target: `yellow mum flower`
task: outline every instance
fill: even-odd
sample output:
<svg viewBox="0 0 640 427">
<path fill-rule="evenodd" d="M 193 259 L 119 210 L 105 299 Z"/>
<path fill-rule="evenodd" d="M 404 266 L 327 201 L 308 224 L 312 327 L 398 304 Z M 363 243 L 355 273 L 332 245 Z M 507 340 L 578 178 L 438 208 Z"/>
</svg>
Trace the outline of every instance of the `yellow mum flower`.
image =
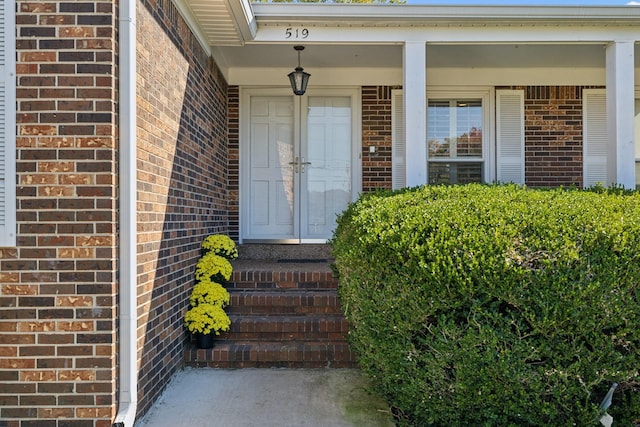
<svg viewBox="0 0 640 427">
<path fill-rule="evenodd" d="M 230 319 L 221 307 L 217 305 L 203 303 L 188 310 L 185 315 L 185 324 L 188 330 L 192 333 L 196 333 L 209 334 L 214 333 L 219 336 L 220 331 L 228 331 L 230 327 Z"/>
<path fill-rule="evenodd" d="M 208 252 L 212 252 L 217 255 L 221 256 L 229 260 L 237 258 L 238 252 L 235 244 L 232 239 L 225 235 L 221 235 L 211 235 L 204 239 L 202 243 L 202 248 Z"/>
<path fill-rule="evenodd" d="M 195 306 L 206 303 L 223 307 L 229 303 L 230 297 L 229 293 L 223 286 L 208 279 L 205 279 L 195 285 L 191 293 L 190 302 L 191 306 Z"/>
<path fill-rule="evenodd" d="M 226 281 L 230 279 L 232 271 L 232 267 L 229 261 L 225 258 L 215 254 L 214 252 L 209 252 L 200 259 L 196 265 L 195 277 L 197 281 L 206 280 L 211 280 L 222 279 Z"/>
</svg>

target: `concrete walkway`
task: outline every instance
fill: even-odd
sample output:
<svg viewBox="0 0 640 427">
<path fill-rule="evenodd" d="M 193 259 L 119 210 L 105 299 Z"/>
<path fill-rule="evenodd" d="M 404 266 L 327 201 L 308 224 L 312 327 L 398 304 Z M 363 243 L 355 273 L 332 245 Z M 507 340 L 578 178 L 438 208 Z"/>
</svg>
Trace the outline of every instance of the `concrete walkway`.
<svg viewBox="0 0 640 427">
<path fill-rule="evenodd" d="M 340 369 L 299 370 L 287 369 L 245 369 L 233 370 L 188 368 L 179 372 L 146 416 L 136 423 L 136 427 L 258 427 L 393 427 L 390 410 L 384 401 L 367 393 L 367 383 L 358 370 Z"/>
</svg>

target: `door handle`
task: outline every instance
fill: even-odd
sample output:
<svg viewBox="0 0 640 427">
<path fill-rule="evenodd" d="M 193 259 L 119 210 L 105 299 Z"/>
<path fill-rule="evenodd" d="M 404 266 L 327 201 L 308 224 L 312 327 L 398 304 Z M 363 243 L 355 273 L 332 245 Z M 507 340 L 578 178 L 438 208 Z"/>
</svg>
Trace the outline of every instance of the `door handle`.
<svg viewBox="0 0 640 427">
<path fill-rule="evenodd" d="M 306 162 L 303 156 L 301 164 L 301 173 L 305 173 L 305 166 L 311 164 L 311 162 Z"/>
<path fill-rule="evenodd" d="M 299 163 L 299 158 L 296 156 L 294 161 L 287 163 L 290 165 L 292 165 L 295 173 L 299 173 L 299 167 L 300 161 Z"/>
</svg>

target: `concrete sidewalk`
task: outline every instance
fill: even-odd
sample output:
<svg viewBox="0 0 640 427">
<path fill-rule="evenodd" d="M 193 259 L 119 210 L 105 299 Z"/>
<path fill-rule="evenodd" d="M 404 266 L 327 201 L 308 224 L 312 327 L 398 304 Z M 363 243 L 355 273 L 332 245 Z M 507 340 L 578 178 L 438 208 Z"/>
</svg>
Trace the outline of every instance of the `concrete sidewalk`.
<svg viewBox="0 0 640 427">
<path fill-rule="evenodd" d="M 266 427 L 390 427 L 394 426 L 389 409 L 384 401 L 367 393 L 367 383 L 358 370 L 336 369 L 299 370 L 295 369 L 244 369 L 232 370 L 187 368 L 177 374 L 167 389 L 145 417 L 136 423 L 136 427 L 251 427 L 255 426 Z"/>
</svg>

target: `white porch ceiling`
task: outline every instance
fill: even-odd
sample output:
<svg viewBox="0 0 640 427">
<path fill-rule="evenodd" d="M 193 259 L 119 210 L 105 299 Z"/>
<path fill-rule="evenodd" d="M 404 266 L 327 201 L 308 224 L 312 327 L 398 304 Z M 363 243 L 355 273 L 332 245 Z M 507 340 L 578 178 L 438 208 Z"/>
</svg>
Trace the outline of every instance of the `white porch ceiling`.
<svg viewBox="0 0 640 427">
<path fill-rule="evenodd" d="M 514 44 L 498 45 L 427 45 L 427 67 L 440 68 L 468 68 L 472 67 L 485 68 L 505 67 L 524 68 L 539 66 L 543 63 L 561 67 L 603 67 L 605 63 L 605 50 L 603 44 L 573 45 L 518 45 Z M 302 67 L 309 68 L 390 68 L 402 67 L 402 53 L 403 49 L 401 45 L 335 45 L 307 45 L 301 56 Z M 291 45 L 282 45 L 251 44 L 241 47 L 222 47 L 217 49 L 231 68 L 251 68 L 276 67 L 294 68 L 297 64 L 297 55 Z"/>
</svg>

